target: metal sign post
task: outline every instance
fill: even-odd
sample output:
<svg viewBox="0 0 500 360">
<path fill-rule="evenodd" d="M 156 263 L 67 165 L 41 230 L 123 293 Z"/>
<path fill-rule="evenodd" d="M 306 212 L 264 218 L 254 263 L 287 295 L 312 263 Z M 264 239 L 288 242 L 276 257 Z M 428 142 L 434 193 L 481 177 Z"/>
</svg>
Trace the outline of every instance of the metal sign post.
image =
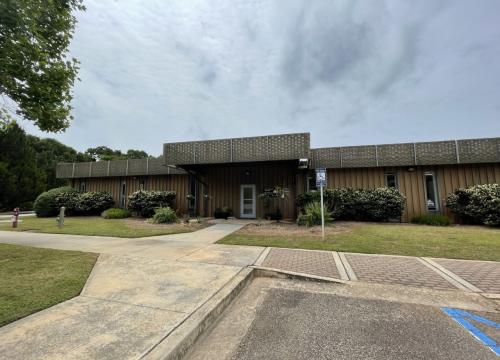
<svg viewBox="0 0 500 360">
<path fill-rule="evenodd" d="M 317 170 L 316 168 L 316 186 L 320 188 L 320 197 L 321 215 L 322 235 L 323 241 L 325 237 L 324 218 L 324 208 L 323 191 L 323 187 L 326 186 L 326 169 L 322 168 L 318 168 Z"/>
</svg>

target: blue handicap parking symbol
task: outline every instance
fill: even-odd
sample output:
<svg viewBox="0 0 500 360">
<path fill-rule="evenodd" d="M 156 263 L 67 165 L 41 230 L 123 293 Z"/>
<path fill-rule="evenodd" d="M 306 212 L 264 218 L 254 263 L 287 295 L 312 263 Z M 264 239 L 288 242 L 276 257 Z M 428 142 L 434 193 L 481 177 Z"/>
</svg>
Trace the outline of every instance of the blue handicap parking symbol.
<svg viewBox="0 0 500 360">
<path fill-rule="evenodd" d="M 491 349 L 496 355 L 500 357 L 500 346 L 490 337 L 485 334 L 470 322 L 472 320 L 485 325 L 492 328 L 496 329 L 500 329 L 500 323 L 495 322 L 490 320 L 468 312 L 463 310 L 450 308 L 442 308 L 442 311 L 448 315 L 454 320 L 461 325 L 466 329 L 475 337 L 485 345 Z"/>
</svg>

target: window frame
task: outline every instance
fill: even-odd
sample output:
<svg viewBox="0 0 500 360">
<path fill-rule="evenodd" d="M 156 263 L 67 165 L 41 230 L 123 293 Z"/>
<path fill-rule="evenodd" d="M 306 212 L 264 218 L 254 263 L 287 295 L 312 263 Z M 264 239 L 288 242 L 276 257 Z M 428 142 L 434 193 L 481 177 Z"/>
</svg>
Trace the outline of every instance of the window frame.
<svg viewBox="0 0 500 360">
<path fill-rule="evenodd" d="M 425 201 L 426 211 L 429 212 L 439 212 L 440 210 L 439 196 L 437 180 L 436 176 L 436 172 L 431 170 L 427 170 L 429 171 L 424 171 L 423 177 L 424 183 Z M 427 180 L 427 176 L 432 176 L 433 180 L 433 188 L 435 199 L 435 209 L 429 209 L 428 202 L 428 195 Z"/>
<path fill-rule="evenodd" d="M 385 172 L 385 183 L 386 187 L 390 188 L 394 187 L 395 189 L 399 189 L 399 179 L 398 172 L 396 171 L 387 171 L 389 172 Z M 388 177 L 389 176 L 394 176 L 394 186 L 389 186 Z"/>
</svg>

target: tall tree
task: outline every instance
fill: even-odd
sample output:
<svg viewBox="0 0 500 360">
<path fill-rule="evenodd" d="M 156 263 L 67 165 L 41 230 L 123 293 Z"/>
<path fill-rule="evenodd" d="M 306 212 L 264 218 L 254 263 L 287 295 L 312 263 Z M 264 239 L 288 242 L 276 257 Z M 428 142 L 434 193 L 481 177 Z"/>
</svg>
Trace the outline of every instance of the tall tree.
<svg viewBox="0 0 500 360">
<path fill-rule="evenodd" d="M 0 127 L 0 209 L 11 209 L 15 207 L 29 207 L 28 202 L 33 201 L 38 194 L 45 190 L 46 186 L 46 176 L 44 172 L 37 167 L 35 152 L 31 146 L 23 129 L 14 122 Z"/>
<path fill-rule="evenodd" d="M 72 87 L 77 76 L 78 62 L 75 58 L 68 59 L 68 47 L 74 31 L 76 20 L 71 11 L 85 9 L 81 0 L 1 0 L 0 5 L 0 95 L 15 102 L 17 114 L 35 123 L 41 130 L 55 132 L 64 130 L 68 127 L 72 118 L 71 111 Z M 5 122 L 11 111 L 4 103 L 0 103 L 0 122 Z"/>
<path fill-rule="evenodd" d="M 36 156 L 36 166 L 46 174 L 46 189 L 50 189 L 68 184 L 66 179 L 56 179 L 56 167 L 58 162 L 77 162 L 94 161 L 91 156 L 85 153 L 81 153 L 70 147 L 65 145 L 54 139 L 47 138 L 43 139 L 31 135 L 27 135 L 30 146 L 35 152 Z"/>
</svg>

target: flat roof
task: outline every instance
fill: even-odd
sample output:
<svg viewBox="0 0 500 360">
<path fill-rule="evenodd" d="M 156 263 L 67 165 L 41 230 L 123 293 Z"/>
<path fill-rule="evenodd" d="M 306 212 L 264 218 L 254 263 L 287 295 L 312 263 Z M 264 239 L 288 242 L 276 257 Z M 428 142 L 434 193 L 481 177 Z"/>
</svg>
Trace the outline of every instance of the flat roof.
<svg viewBox="0 0 500 360">
<path fill-rule="evenodd" d="M 500 137 L 490 138 L 387 144 L 320 148 L 310 149 L 310 133 L 296 133 L 253 137 L 168 143 L 164 144 L 164 156 L 156 158 L 105 161 L 78 163 L 61 163 L 57 165 L 56 178 L 73 178 L 186 174 L 184 170 L 172 166 L 181 167 L 191 165 L 236 163 L 309 159 L 309 168 L 357 168 L 456 164 L 495 163 L 500 162 Z"/>
</svg>

